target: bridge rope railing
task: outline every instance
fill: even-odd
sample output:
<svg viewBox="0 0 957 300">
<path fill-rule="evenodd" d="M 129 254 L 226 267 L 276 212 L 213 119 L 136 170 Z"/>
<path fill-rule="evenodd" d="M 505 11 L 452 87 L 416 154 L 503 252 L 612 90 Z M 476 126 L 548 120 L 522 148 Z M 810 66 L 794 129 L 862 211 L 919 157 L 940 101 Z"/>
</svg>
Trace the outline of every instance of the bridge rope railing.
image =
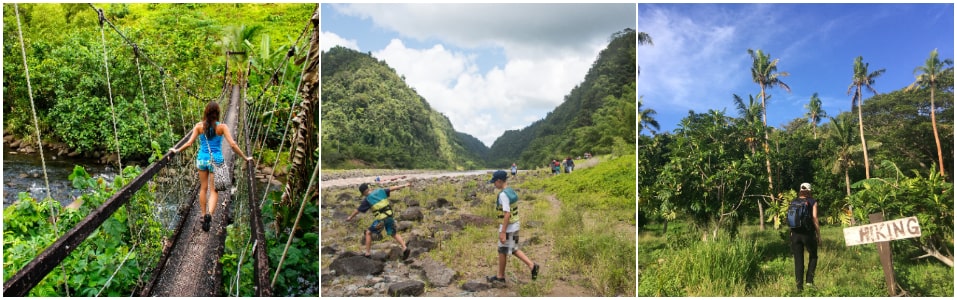
<svg viewBox="0 0 957 300">
<path fill-rule="evenodd" d="M 282 91 L 285 87 L 286 72 L 289 68 L 290 62 L 301 48 L 300 43 L 309 31 L 311 26 L 315 31 L 316 25 L 315 20 L 310 20 L 310 24 L 306 25 L 297 39 L 290 47 L 283 59 L 265 82 L 258 96 L 253 101 L 245 100 L 247 110 L 242 128 L 243 143 L 247 153 L 259 153 L 256 158 L 258 166 L 264 159 L 263 153 L 267 143 L 267 136 L 272 129 L 271 124 L 277 122 L 284 125 L 285 132 L 279 142 L 279 146 L 271 170 L 276 170 L 280 155 L 286 142 L 288 129 L 298 98 L 298 91 L 301 86 L 302 73 L 300 73 L 300 81 L 295 87 L 293 99 L 288 100 L 290 115 L 284 119 L 274 117 L 280 99 L 285 95 Z M 256 296 L 269 296 L 275 280 L 269 281 L 269 272 L 270 266 L 265 248 L 267 243 L 265 239 L 261 211 L 270 190 L 269 186 L 262 190 L 262 199 L 257 198 L 254 168 L 246 168 L 246 176 L 248 181 L 239 186 L 239 194 L 249 195 L 249 234 L 241 233 L 240 237 L 246 237 L 246 242 L 239 252 L 239 264 L 227 290 L 228 295 L 238 296 L 240 291 L 240 276 L 242 272 L 241 266 L 251 243 L 253 247 L 250 256 L 254 256 L 254 275 L 253 284 L 256 289 Z M 274 91 L 275 97 L 266 97 L 273 99 L 270 111 L 268 100 L 262 101 L 271 87 L 278 87 Z M 273 182 L 273 173 L 268 173 L 265 179 L 266 183 Z M 280 228 L 276 227 L 277 235 Z M 282 268 L 277 266 L 277 270 Z"/>
</svg>

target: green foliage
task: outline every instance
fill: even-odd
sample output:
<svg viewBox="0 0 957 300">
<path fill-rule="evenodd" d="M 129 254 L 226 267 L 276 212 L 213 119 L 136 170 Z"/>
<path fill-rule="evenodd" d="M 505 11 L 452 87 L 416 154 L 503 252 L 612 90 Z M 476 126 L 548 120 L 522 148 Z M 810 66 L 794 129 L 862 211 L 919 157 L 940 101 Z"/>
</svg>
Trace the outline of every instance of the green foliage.
<svg viewBox="0 0 957 300">
<path fill-rule="evenodd" d="M 908 239 L 907 243 L 895 243 L 907 247 L 895 247 L 895 252 L 906 257 L 924 254 L 927 251 L 938 251 L 945 255 L 953 249 L 954 215 L 954 195 L 953 184 L 945 181 L 932 165 L 926 176 L 915 171 L 912 177 L 906 177 L 891 161 L 884 161 L 880 167 L 891 176 L 861 180 L 852 186 L 860 190 L 848 198 L 855 208 L 854 217 L 862 222 L 867 223 L 868 215 L 874 213 L 883 213 L 886 220 L 890 220 L 916 216 L 921 228 L 921 238 Z"/>
<path fill-rule="evenodd" d="M 113 114 L 116 119 L 116 128 L 124 163 L 131 160 L 146 161 L 153 152 L 151 145 L 155 140 L 165 150 L 184 135 L 207 101 L 196 96 L 213 98 L 219 92 L 225 59 L 217 43 L 223 36 L 223 28 L 245 24 L 250 28 L 262 28 L 259 35 L 244 36 L 252 43 L 268 44 L 266 36 L 279 37 L 292 43 L 308 23 L 315 4 L 250 4 L 237 6 L 229 4 L 172 4 L 109 4 L 96 6 L 104 9 L 107 18 L 145 53 L 149 59 L 164 68 L 163 72 L 176 79 L 162 78 L 160 71 L 141 57 L 138 71 L 132 48 L 108 26 L 104 30 L 106 41 L 104 45 L 95 12 L 86 4 L 24 4 L 19 6 L 36 111 L 42 136 L 45 141 L 61 142 L 87 155 L 97 152 L 115 153 Z M 3 42 L 3 80 L 5 84 L 3 96 L 4 127 L 19 137 L 35 136 L 13 4 L 4 4 Z M 283 131 L 277 117 L 269 127 L 269 145 L 277 145 Z M 287 80 L 282 99 L 287 108 L 293 97 L 295 80 Z M 111 86 L 107 87 L 104 65 L 104 47 L 108 58 Z M 253 74 L 251 90 L 271 75 Z M 261 48 L 249 50 L 257 58 L 266 55 Z M 289 46 L 281 44 L 277 53 Z M 113 109 L 109 106 L 112 91 Z M 273 66 L 271 62 L 257 66 Z M 144 84 L 140 88 L 140 75 Z"/>
<path fill-rule="evenodd" d="M 161 239 L 169 233 L 154 216 L 154 199 L 147 188 L 133 196 L 126 208 L 119 209 L 96 230 L 30 292 L 31 296 L 91 296 L 100 295 L 119 296 L 128 295 L 148 278 L 143 277 L 158 260 L 162 248 Z M 22 192 L 18 202 L 4 209 L 4 280 L 8 279 L 64 233 L 75 225 L 103 203 L 126 183 L 141 172 L 138 168 L 127 166 L 112 184 L 99 179 L 92 179 L 82 167 L 77 166 L 69 178 L 77 188 L 90 189 L 78 199 L 84 203 L 77 209 L 67 209 L 60 206 L 59 202 L 49 198 L 38 202 Z M 107 282 L 112 276 L 112 280 L 107 287 Z"/>
<path fill-rule="evenodd" d="M 346 167 L 357 160 L 378 168 L 424 168 L 447 169 L 473 169 L 484 166 L 484 145 L 472 137 L 454 131 L 448 118 L 431 109 L 427 102 L 403 81 L 394 69 L 368 55 L 342 47 L 335 47 L 322 54 L 322 128 L 323 162 L 334 168 Z"/>
</svg>

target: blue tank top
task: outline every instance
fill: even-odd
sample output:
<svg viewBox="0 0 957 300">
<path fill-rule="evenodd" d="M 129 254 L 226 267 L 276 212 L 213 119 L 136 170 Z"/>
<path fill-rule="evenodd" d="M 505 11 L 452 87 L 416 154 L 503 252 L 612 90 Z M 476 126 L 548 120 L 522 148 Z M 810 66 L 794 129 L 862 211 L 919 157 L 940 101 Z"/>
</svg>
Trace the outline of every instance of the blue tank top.
<svg viewBox="0 0 957 300">
<path fill-rule="evenodd" d="M 210 160 L 210 151 L 212 154 L 217 163 L 222 163 L 224 160 L 221 147 L 222 143 L 222 136 L 217 134 L 212 138 L 207 141 L 205 131 L 199 136 L 200 144 L 200 148 L 198 151 L 198 155 L 197 160 Z M 217 122 L 217 126 L 221 123 Z"/>
</svg>

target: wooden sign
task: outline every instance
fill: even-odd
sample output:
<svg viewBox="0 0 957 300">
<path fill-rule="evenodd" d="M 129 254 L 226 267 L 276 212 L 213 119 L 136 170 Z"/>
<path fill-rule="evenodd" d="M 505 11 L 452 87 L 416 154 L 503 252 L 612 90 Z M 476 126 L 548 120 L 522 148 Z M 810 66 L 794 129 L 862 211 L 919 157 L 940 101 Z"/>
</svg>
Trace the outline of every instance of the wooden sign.
<svg viewBox="0 0 957 300">
<path fill-rule="evenodd" d="M 916 217 L 907 217 L 907 218 L 875 223 L 859 226 L 844 228 L 844 234 L 846 246 L 850 246 L 873 243 L 884 242 L 895 240 L 919 237 L 921 236 L 921 231 Z"/>
</svg>

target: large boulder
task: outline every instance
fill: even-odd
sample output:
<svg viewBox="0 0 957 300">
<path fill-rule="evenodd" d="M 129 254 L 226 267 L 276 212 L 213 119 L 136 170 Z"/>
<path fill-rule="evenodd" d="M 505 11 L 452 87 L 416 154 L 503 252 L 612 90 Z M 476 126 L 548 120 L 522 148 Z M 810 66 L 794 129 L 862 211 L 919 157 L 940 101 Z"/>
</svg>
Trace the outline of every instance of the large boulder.
<svg viewBox="0 0 957 300">
<path fill-rule="evenodd" d="M 418 236 L 414 236 L 407 244 L 407 247 L 412 248 L 422 248 L 428 251 L 435 249 L 437 245 L 435 241 L 429 238 L 423 238 Z"/>
<path fill-rule="evenodd" d="M 399 218 L 400 220 L 411 221 L 420 221 L 423 219 L 423 215 L 420 208 L 418 207 L 408 207 L 410 208 L 406 208 L 400 215 Z"/>
<path fill-rule="evenodd" d="M 496 222 L 492 219 L 476 215 L 468 214 L 462 214 L 459 219 L 453 221 L 449 223 L 459 229 L 463 229 L 469 225 L 477 227 L 486 226 L 490 226 Z"/>
<path fill-rule="evenodd" d="M 471 281 L 464 283 L 461 287 L 462 289 L 467 291 L 470 292 L 477 292 L 487 290 L 489 289 L 489 285 L 485 283 L 476 281 Z"/>
<path fill-rule="evenodd" d="M 329 268 L 335 271 L 337 275 L 350 275 L 363 276 L 380 274 L 384 269 L 384 263 L 380 261 L 369 259 L 362 256 L 356 256 L 342 257 L 340 256 L 331 263 Z"/>
<path fill-rule="evenodd" d="M 433 285 L 439 287 L 444 287 L 451 284 L 456 274 L 456 272 L 441 263 L 428 258 L 416 260 L 412 265 L 413 268 L 423 269 L 426 279 Z"/>
<path fill-rule="evenodd" d="M 389 286 L 388 291 L 389 296 L 397 297 L 404 296 L 418 296 L 424 293 L 425 284 L 420 281 L 406 281 L 404 282 L 397 283 Z"/>
</svg>

